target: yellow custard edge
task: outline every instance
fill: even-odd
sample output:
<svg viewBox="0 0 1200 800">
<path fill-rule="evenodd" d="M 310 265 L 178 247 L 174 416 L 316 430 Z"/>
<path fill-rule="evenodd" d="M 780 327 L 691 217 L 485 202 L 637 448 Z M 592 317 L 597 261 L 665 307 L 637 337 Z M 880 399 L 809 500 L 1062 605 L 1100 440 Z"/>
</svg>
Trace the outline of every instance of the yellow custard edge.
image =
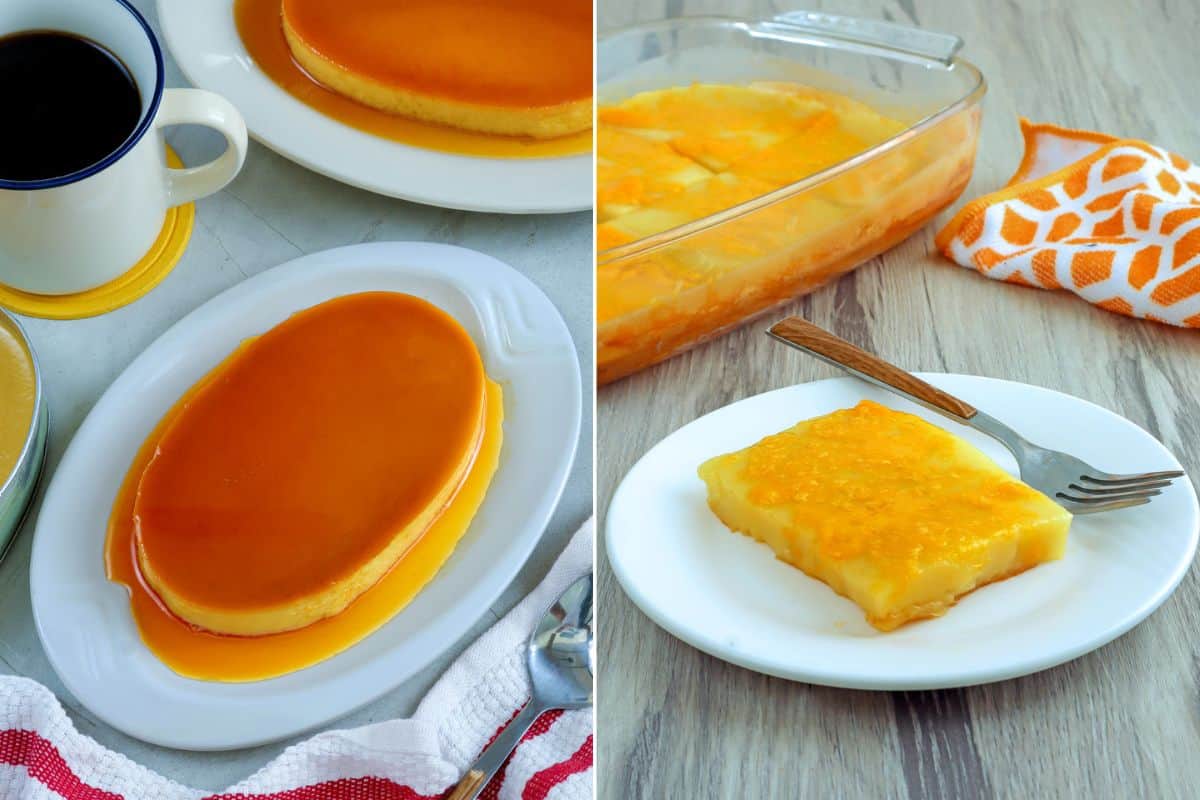
<svg viewBox="0 0 1200 800">
<path fill-rule="evenodd" d="M 18 329 L 4 315 L 0 314 L 0 406 L 3 410 L 0 414 L 0 487 L 4 484 L 17 466 L 34 422 L 37 380 L 33 360 Z"/>
</svg>

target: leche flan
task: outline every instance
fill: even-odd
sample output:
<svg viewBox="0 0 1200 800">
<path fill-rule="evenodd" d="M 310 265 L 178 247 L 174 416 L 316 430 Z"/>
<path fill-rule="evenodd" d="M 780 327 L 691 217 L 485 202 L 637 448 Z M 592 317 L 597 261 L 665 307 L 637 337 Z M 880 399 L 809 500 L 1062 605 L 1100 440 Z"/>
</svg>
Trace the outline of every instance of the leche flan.
<svg viewBox="0 0 1200 800">
<path fill-rule="evenodd" d="M 133 544 L 141 577 L 170 611 L 194 627 L 220 634 L 259 636 L 295 630 L 337 614 L 379 581 L 441 515 L 463 484 L 481 444 L 489 384 L 473 340 L 453 318 L 424 300 L 402 293 L 374 292 L 337 298 L 298 313 L 244 345 L 209 374 L 188 395 L 166 425 L 138 479 L 133 506 Z"/>
<path fill-rule="evenodd" d="M 864 400 L 854 407 L 807 420 L 744 449 L 715 457 L 701 465 L 698 473 L 707 486 L 709 507 L 726 526 L 767 544 L 781 560 L 818 579 L 862 608 L 870 625 L 887 632 L 914 620 L 942 615 L 966 593 L 1063 556 L 1072 515 L 1044 495 L 1012 477 L 973 445 L 915 416 Z"/>
<path fill-rule="evenodd" d="M 488 133 L 549 139 L 584 131 L 592 127 L 592 5 L 584 0 L 387 0 L 282 0 L 282 28 L 293 57 L 311 76 L 334 91 L 381 110 L 447 126 Z"/>
</svg>

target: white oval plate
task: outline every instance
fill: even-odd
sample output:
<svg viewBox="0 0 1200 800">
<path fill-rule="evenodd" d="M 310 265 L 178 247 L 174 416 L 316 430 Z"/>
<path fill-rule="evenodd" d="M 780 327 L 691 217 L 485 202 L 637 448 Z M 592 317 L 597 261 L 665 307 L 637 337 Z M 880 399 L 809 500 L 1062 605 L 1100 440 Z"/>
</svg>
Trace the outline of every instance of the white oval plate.
<svg viewBox="0 0 1200 800">
<path fill-rule="evenodd" d="M 157 0 L 160 26 L 174 59 L 192 84 L 225 96 L 241 111 L 252 136 L 278 153 L 322 175 L 377 193 L 431 205 L 464 210 L 507 213 L 554 213 L 586 210 L 592 207 L 592 154 L 540 159 L 507 159 L 464 156 L 424 149 L 374 136 L 346 125 L 311 108 L 287 93 L 256 66 L 237 33 L 231 0 Z"/>
<path fill-rule="evenodd" d="M 1015 475 L 1016 463 L 1000 443 L 854 378 L 838 378 L 790 387 L 752 397 L 708 414 L 666 437 L 635 465 L 616 492 L 607 516 L 607 549 L 614 573 L 634 603 L 668 632 L 713 656 L 760 672 L 821 685 L 880 690 L 949 688 L 1012 678 L 1065 662 L 1110 642 L 1148 616 L 1171 594 L 1191 564 L 1198 541 L 1197 494 L 1185 477 L 1146 506 L 1074 519 L 1065 558 L 971 593 L 943 617 L 915 623 L 885 635 L 867 625 L 859 608 L 822 584 L 774 558 L 769 547 L 730 531 L 707 509 L 705 488 L 695 471 L 706 458 L 747 446 L 803 419 L 853 405 L 865 397 L 920 416 L 971 441 Z M 1000 417 L 1034 442 L 1073 453 L 1105 470 L 1127 472 L 1181 468 L 1179 462 L 1149 434 L 1118 415 L 1078 398 L 1020 383 L 964 375 L 922 374 L 923 378 Z"/>
<path fill-rule="evenodd" d="M 115 380 L 80 426 L 48 486 L 36 527 L 31 566 L 32 605 L 37 629 L 49 660 L 68 690 L 91 712 L 110 725 L 144 741 L 177 748 L 201 750 L 245 747 L 283 738 L 339 717 L 391 690 L 431 662 L 474 624 L 514 577 L 541 536 L 564 487 L 581 424 L 581 381 L 578 361 L 566 325 L 547 297 L 530 281 L 505 264 L 472 250 L 438 244 L 376 243 L 340 248 L 302 257 L 248 279 L 199 307 L 160 336 Z M 440 573 L 405 609 L 374 634 L 335 657 L 290 675 L 255 683 L 227 684 L 186 679 L 171 671 L 142 644 L 130 612 L 127 590 L 105 578 L 102 555 L 107 519 L 121 481 L 142 441 L 179 397 L 247 337 L 266 331 L 296 311 L 337 296 L 371 290 L 406 291 L 436 304 L 463 324 L 479 347 L 489 375 L 504 385 L 505 439 L 498 468 L 484 502 L 464 539 Z"/>
</svg>

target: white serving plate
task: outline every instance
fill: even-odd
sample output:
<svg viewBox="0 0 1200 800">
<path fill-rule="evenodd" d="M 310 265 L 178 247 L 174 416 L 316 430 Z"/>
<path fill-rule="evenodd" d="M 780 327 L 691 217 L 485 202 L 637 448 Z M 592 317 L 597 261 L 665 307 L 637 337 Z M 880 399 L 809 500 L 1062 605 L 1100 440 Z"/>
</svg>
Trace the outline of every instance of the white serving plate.
<svg viewBox="0 0 1200 800">
<path fill-rule="evenodd" d="M 508 213 L 554 213 L 586 210 L 592 207 L 592 154 L 540 159 L 505 159 L 457 155 L 419 148 L 367 134 L 320 113 L 288 94 L 256 66 L 237 33 L 231 0 L 157 0 L 160 27 L 175 60 L 193 85 L 224 95 L 243 114 L 251 136 L 282 155 L 314 171 L 359 188 L 420 203 L 463 210 Z"/>
<path fill-rule="evenodd" d="M 581 425 L 581 377 L 572 340 L 558 311 L 533 283 L 500 261 L 471 250 L 440 244 L 377 243 L 351 246 L 309 255 L 259 274 L 215 297 L 174 325 L 133 361 L 97 402 L 76 433 L 48 487 L 36 526 L 31 565 L 32 606 L 38 633 L 51 664 L 67 688 L 90 712 L 110 725 L 144 741 L 177 748 L 204 750 L 246 747 L 290 736 L 352 711 L 404 682 L 460 638 L 485 612 L 513 578 L 539 540 L 563 489 Z M 476 340 L 489 374 L 504 386 L 505 438 L 498 469 L 484 502 L 461 544 L 439 574 L 404 610 L 374 634 L 335 657 L 290 675 L 255 683 L 227 684 L 186 679 L 169 670 L 143 645 L 131 615 L 127 589 L 106 579 L 102 560 L 107 520 L 114 498 L 134 455 L 156 423 L 184 392 L 246 338 L 265 331 L 299 310 L 337 296 L 371 290 L 401 291 L 421 296 L 454 316 Z"/>
<path fill-rule="evenodd" d="M 899 397 L 850 377 L 799 385 L 751 397 L 708 414 L 666 437 L 635 465 L 616 492 L 606 519 L 607 550 L 614 573 L 635 604 L 665 630 L 713 656 L 764 673 L 821 685 L 884 690 L 945 688 L 983 683 L 1027 674 L 1074 659 L 1120 636 L 1154 611 L 1173 592 L 1194 559 L 1198 533 L 1197 494 L 1188 478 L 1181 479 L 1146 506 L 1074 519 L 1065 558 L 971 593 L 942 618 L 914 623 L 886 635 L 867 625 L 859 608 L 816 580 L 774 558 L 769 547 L 730 531 L 707 509 L 705 488 L 695 469 L 708 458 L 749 445 L 800 420 L 853 405 L 864 397 L 920 416 L 975 443 L 1015 476 L 1017 463 L 999 443 Z M 1043 388 L 1008 381 L 961 375 L 921 374 L 924 379 L 993 414 L 1036 443 L 1069 452 L 1113 473 L 1181 468 L 1176 458 L 1148 433 L 1122 417 L 1086 401 Z"/>
</svg>

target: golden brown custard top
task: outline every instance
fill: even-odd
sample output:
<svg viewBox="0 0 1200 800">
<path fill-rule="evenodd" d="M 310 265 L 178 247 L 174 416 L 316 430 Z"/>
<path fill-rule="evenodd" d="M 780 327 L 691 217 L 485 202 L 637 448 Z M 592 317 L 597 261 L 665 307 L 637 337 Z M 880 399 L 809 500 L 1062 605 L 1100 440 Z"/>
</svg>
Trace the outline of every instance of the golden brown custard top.
<svg viewBox="0 0 1200 800">
<path fill-rule="evenodd" d="M 995 464 L 951 434 L 914 416 L 865 400 L 853 408 L 838 411 L 767 438 L 748 450 L 742 477 L 750 483 L 750 501 L 763 506 L 789 505 L 816 531 L 818 546 L 825 557 L 839 560 L 865 558 L 904 569 L 944 560 L 969 561 L 1009 526 L 1038 518 L 1034 510 L 1045 499 L 1030 487 L 1002 472 Z"/>
<path fill-rule="evenodd" d="M 405 294 L 374 292 L 338 298 L 300 312 L 250 342 L 206 378 L 162 436 L 140 480 L 134 509 L 135 525 L 144 557 L 173 589 L 202 604 L 234 609 L 289 601 L 340 580 L 380 552 L 399 530 L 421 513 L 455 475 L 467 453 L 478 447 L 485 397 L 485 376 L 476 346 L 458 322 L 425 301 Z"/>
<path fill-rule="evenodd" d="M 313 50 L 342 67 L 390 85 L 459 100 L 507 106 L 549 106 L 590 98 L 592 90 L 592 9 L 586 0 L 404 0 L 284 0 L 283 11 L 292 27 Z"/>
</svg>

